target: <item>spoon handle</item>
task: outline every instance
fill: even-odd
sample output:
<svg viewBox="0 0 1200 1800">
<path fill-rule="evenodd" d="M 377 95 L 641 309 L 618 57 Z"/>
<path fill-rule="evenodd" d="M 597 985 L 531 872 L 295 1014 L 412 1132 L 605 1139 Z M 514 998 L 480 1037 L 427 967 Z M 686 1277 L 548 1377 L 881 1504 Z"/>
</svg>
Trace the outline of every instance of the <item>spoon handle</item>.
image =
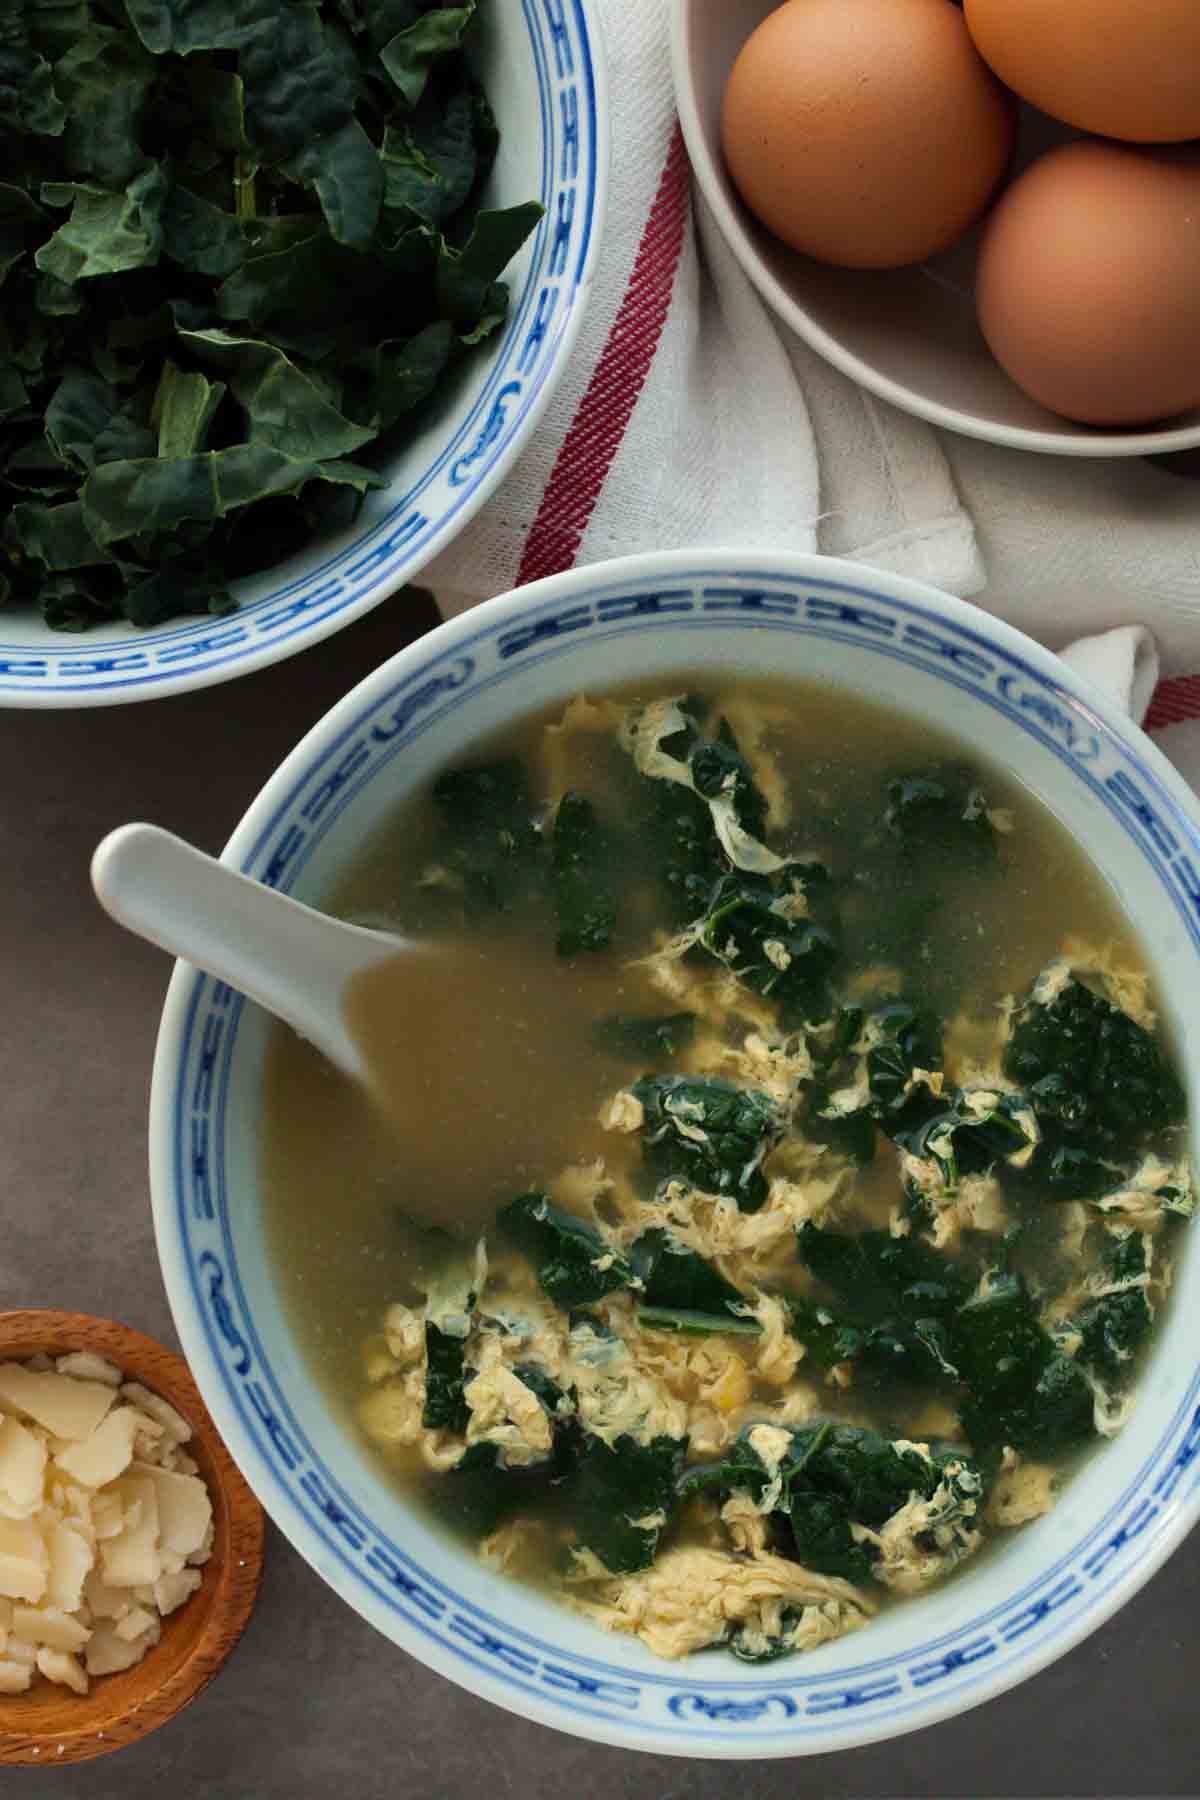
<svg viewBox="0 0 1200 1800">
<path fill-rule="evenodd" d="M 346 981 L 361 968 L 395 951 L 384 935 L 337 922 L 239 873 L 159 827 L 135 822 L 116 829 L 102 841 L 92 857 L 91 879 L 99 902 L 118 924 L 249 996 L 307 1038 L 345 1073 L 362 1078 L 359 1054 L 344 1025 L 342 1007 Z"/>
</svg>

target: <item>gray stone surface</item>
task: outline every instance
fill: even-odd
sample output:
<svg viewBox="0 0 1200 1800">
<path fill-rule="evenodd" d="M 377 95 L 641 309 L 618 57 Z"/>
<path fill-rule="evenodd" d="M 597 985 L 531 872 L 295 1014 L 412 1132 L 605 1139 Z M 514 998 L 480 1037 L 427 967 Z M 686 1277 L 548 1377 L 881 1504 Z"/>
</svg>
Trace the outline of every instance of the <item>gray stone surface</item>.
<svg viewBox="0 0 1200 1800">
<path fill-rule="evenodd" d="M 765 1800 L 769 1796 L 981 1796 L 1194 1794 L 1198 1791 L 1196 1690 L 1200 1541 L 1194 1538 L 1115 1620 L 1038 1678 L 993 1703 L 931 1730 L 857 1752 L 784 1764 L 695 1764 L 600 1749 L 513 1718 L 439 1680 L 367 1628 L 272 1532 L 261 1600 L 243 1642 L 212 1687 L 189 1711 L 141 1744 L 102 1762 L 69 1770 L 0 1774 L 0 1795 L 36 1788 L 58 1800 L 417 1800 L 593 1800 Z M 89 852 L 108 828 L 133 817 L 156 821 L 215 851 L 275 763 L 330 703 L 429 620 L 403 595 L 322 646 L 252 678 L 168 702 L 58 715 L 0 711 L 0 760 L 6 800 L 0 808 L 0 1080 L 1 1306 L 60 1306 L 120 1318 L 169 1342 L 175 1341 L 153 1250 L 145 1170 L 146 1096 L 166 960 L 113 928 L 96 909 L 86 880 Z"/>
</svg>

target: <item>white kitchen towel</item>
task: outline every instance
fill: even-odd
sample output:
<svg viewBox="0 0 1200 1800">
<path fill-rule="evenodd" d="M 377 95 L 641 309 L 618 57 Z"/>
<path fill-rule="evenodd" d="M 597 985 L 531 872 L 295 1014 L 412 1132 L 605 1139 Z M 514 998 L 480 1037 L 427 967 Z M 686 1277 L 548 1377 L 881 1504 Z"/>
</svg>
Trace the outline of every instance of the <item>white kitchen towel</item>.
<svg viewBox="0 0 1200 1800">
<path fill-rule="evenodd" d="M 609 55 L 613 145 L 608 224 L 588 312 L 572 359 L 529 446 L 491 502 L 424 575 L 446 616 L 517 584 L 582 563 L 653 548 L 725 544 L 810 550 L 853 557 L 975 599 L 1056 650 L 1100 633 L 1100 645 L 1071 657 L 1142 715 L 1160 647 L 1167 673 L 1145 719 L 1172 755 L 1200 774 L 1200 652 L 1200 487 L 1138 460 L 1099 462 L 1013 452 L 942 433 L 870 396 L 775 324 L 692 194 L 669 78 L 666 0 L 597 0 Z"/>
</svg>

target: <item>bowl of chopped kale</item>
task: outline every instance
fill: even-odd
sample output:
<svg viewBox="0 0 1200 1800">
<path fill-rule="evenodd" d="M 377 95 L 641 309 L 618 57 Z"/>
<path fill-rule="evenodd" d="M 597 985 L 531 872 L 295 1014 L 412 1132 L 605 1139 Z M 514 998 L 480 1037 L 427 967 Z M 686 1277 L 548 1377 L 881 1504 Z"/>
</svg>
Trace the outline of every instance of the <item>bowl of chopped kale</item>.
<svg viewBox="0 0 1200 1800">
<path fill-rule="evenodd" d="M 394 928 L 434 952 L 420 976 L 384 962 L 346 1013 L 367 1062 L 408 1101 L 402 1135 L 307 1046 L 221 985 L 179 966 L 162 1017 L 151 1103 L 151 1179 L 160 1258 L 181 1340 L 223 1437 L 279 1525 L 340 1596 L 395 1643 L 454 1681 L 533 1720 L 610 1743 L 677 1755 L 752 1758 L 834 1750 L 928 1726 L 1025 1680 L 1108 1620 L 1177 1546 L 1200 1512 L 1193 1168 L 1200 819 L 1195 797 L 1138 729 L 1054 656 L 972 606 L 889 574 L 823 558 L 711 551 L 666 553 L 582 569 L 487 603 L 376 670 L 303 740 L 247 811 L 223 854 L 233 867 L 345 918 Z"/>
<path fill-rule="evenodd" d="M 602 50 L 588 0 L 553 6 L 416 0 L 228 0 L 198 9 L 169 0 L 15 14 L 0 45 L 0 121 L 5 147 L 0 376 L 0 705 L 78 707 L 152 698 L 228 679 L 315 643 L 405 584 L 472 516 L 517 457 L 570 353 L 586 298 L 603 221 L 607 147 Z"/>
</svg>

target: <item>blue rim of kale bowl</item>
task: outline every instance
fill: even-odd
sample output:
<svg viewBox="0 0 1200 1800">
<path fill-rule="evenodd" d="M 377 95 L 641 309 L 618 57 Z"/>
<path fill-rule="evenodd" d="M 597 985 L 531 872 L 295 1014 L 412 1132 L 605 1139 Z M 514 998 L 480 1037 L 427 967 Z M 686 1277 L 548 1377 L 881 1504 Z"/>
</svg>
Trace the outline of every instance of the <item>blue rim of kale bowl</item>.
<svg viewBox="0 0 1200 1800">
<path fill-rule="evenodd" d="M 104 623 L 81 635 L 53 631 L 31 615 L 0 612 L 0 706 L 74 709 L 154 699 L 222 682 L 282 660 L 330 636 L 418 575 L 482 507 L 514 464 L 544 412 L 578 337 L 605 227 L 610 143 L 604 46 L 594 0 L 521 0 L 505 14 L 520 17 L 519 57 L 526 85 L 537 88 L 538 174 L 515 199 L 539 198 L 545 215 L 507 277 L 511 291 L 510 315 L 495 345 L 480 353 L 452 402 L 462 416 L 444 430 L 434 418 L 427 432 L 429 459 L 424 465 L 397 451 L 388 487 L 369 497 L 355 525 L 335 538 L 320 539 L 285 563 L 235 584 L 239 608 L 228 616 L 178 618 L 156 628 Z M 502 136 L 525 127 L 500 115 Z M 519 60 L 506 45 L 505 62 Z"/>
<path fill-rule="evenodd" d="M 1183 1256 L 1177 1291 L 1130 1424 L 1070 1485 L 1058 1507 L 981 1563 L 989 1566 L 891 1610 L 860 1633 L 761 1671 L 715 1651 L 670 1665 L 485 1571 L 410 1511 L 312 1440 L 335 1441 L 271 1305 L 251 1311 L 235 1238 L 244 1231 L 233 1155 L 238 1114 L 254 1104 L 230 1074 L 252 1007 L 181 964 L 170 983 L 159 1035 L 151 1094 L 151 1182 L 158 1249 L 174 1318 L 195 1376 L 231 1451 L 276 1523 L 341 1596 L 396 1644 L 469 1690 L 533 1720 L 604 1743 L 671 1754 L 750 1759 L 833 1751 L 926 1727 L 997 1695 L 1044 1668 L 1102 1623 L 1152 1575 L 1200 1516 L 1200 1374 L 1184 1328 L 1200 1279 L 1196 1255 Z M 578 692 L 577 662 L 616 663 L 625 677 L 730 667 L 736 639 L 742 669 L 821 673 L 841 658 L 863 693 L 934 696 L 942 726 L 959 711 L 1029 763 L 1028 785 L 1070 817 L 1107 875 L 1112 858 L 1145 915 L 1161 924 L 1152 954 L 1193 1094 L 1200 1050 L 1186 1030 L 1182 1002 L 1200 970 L 1200 810 L 1181 777 L 1105 696 L 1019 632 L 926 586 L 829 558 L 717 549 L 624 559 L 559 576 L 483 605 L 397 655 L 341 700 L 285 760 L 244 816 L 223 854 L 227 863 L 306 899 L 305 876 L 382 769 L 411 782 L 424 735 L 456 731 L 455 718 L 514 716 L 542 702 L 527 695 L 539 679 Z M 266 1353 L 262 1337 L 283 1332 L 277 1355 Z"/>
</svg>

